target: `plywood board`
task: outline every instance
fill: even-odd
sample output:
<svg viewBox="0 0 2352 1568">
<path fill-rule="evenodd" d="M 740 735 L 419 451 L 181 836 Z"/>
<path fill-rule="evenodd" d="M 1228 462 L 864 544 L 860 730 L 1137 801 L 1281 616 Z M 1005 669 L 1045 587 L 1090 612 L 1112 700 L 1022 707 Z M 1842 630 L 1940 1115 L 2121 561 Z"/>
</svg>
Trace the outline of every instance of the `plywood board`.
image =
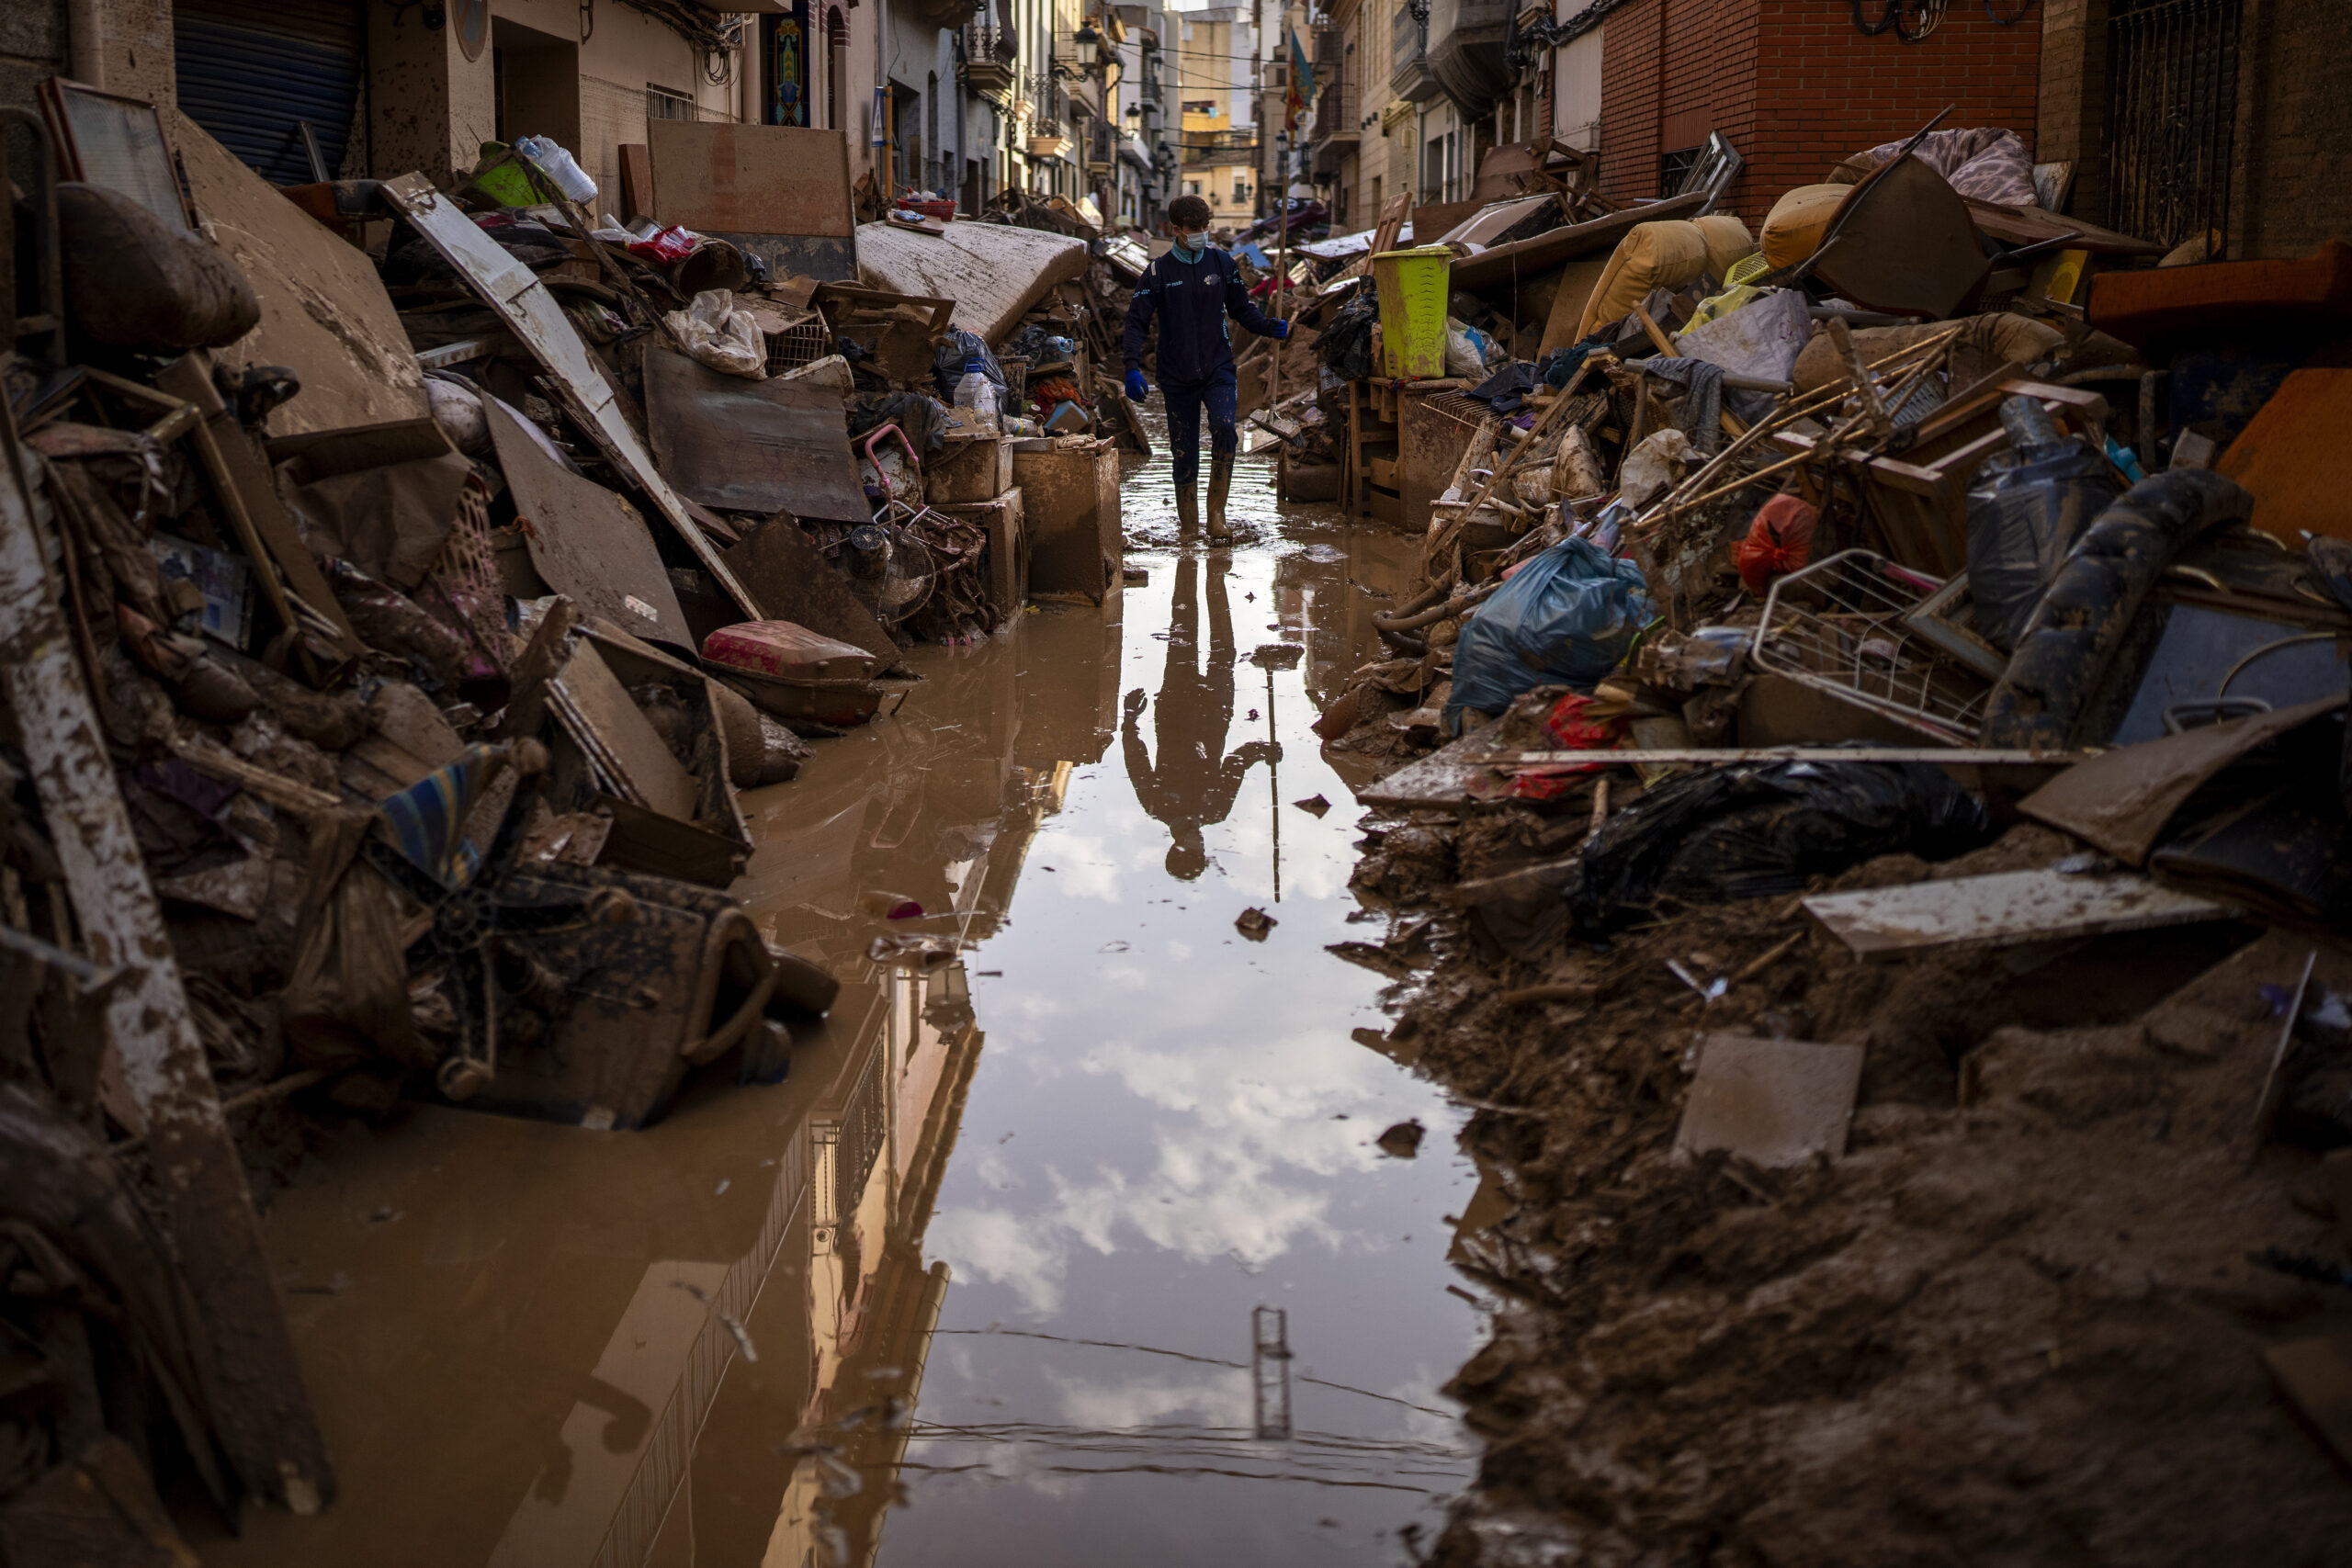
<svg viewBox="0 0 2352 1568">
<path fill-rule="evenodd" d="M 859 279 L 870 286 L 906 294 L 952 299 L 956 302 L 950 324 L 996 344 L 1057 284 L 1081 276 L 1089 259 L 1085 241 L 1001 224 L 955 222 L 938 236 L 909 232 L 880 222 L 861 225 L 856 233 Z"/>
<path fill-rule="evenodd" d="M 1574 344 L 1586 305 L 1608 267 L 1609 256 L 1603 255 L 1573 260 L 1563 266 L 1561 280 L 1554 296 L 1538 355 Z"/>
<path fill-rule="evenodd" d="M 1864 1056 L 1863 1047 L 1717 1034 L 1706 1036 L 1674 1145 L 1676 1155 L 1688 1157 L 1721 1149 L 1762 1167 L 1788 1167 L 1843 1155 Z"/>
<path fill-rule="evenodd" d="M 787 511 L 796 518 L 862 525 L 872 516 L 850 445 L 842 393 L 810 378 L 753 380 L 724 375 L 671 349 L 653 349 L 645 355 L 644 371 L 648 426 L 656 458 L 684 495 L 707 507 L 762 513 Z"/>
<path fill-rule="evenodd" d="M 572 417 L 590 432 L 608 458 L 641 490 L 748 619 L 767 618 L 757 600 L 739 581 L 655 463 L 622 410 L 614 389 L 548 289 L 527 267 L 512 257 L 419 174 L 386 182 L 384 194 L 500 317 L 549 372 Z"/>
<path fill-rule="evenodd" d="M 838 130 L 704 121 L 652 120 L 647 124 L 654 214 L 663 222 L 696 230 L 848 238 L 855 233 L 846 135 Z"/>
<path fill-rule="evenodd" d="M 1611 252 L 1637 223 L 1697 217 L 1707 200 L 1702 193 L 1692 193 L 1550 231 L 1537 236 L 1497 245 L 1474 256 L 1456 258 L 1449 273 L 1450 286 L 1458 288 L 1487 288 L 1527 276 L 1578 256 Z M 1421 215 L 1436 209 L 1423 208 L 1416 212 L 1416 232 L 1422 231 Z"/>
<path fill-rule="evenodd" d="M 483 402 L 500 466 L 512 491 L 532 563 L 548 587 L 573 599 L 589 615 L 639 628 L 640 635 L 693 651 L 695 642 L 646 524 L 617 494 L 569 470 L 550 458 L 500 400 L 485 397 Z"/>
<path fill-rule="evenodd" d="M 2233 917 L 2238 912 L 2227 905 L 2181 893 L 2134 874 L 2072 875 L 2045 868 L 1807 897 L 1803 907 L 1859 955 L 1891 955 L 1970 942 L 1998 945 L 2193 923 Z"/>
<path fill-rule="evenodd" d="M 653 120 L 647 126 L 651 210 L 660 220 L 727 240 L 767 263 L 774 276 L 846 279 L 856 276 L 857 246 L 846 134 L 838 130 L 719 122 Z"/>
<path fill-rule="evenodd" d="M 168 108 L 163 111 L 205 231 L 246 276 L 260 306 L 260 321 L 251 333 L 215 354 L 216 362 L 235 373 L 255 365 L 286 366 L 300 378 L 301 393 L 266 416 L 267 434 L 280 435 L 428 417 L 430 412 L 415 355 L 369 256 L 310 218 L 186 116 Z"/>
<path fill-rule="evenodd" d="M 2264 1361 L 2280 1390 L 2342 1462 L 2352 1465 L 2352 1336 L 2340 1335 L 2301 1340 L 2271 1348 L 2264 1352 Z"/>
<path fill-rule="evenodd" d="M 2253 750 L 2345 705 L 2346 697 L 2338 695 L 2268 713 L 2233 718 L 2109 751 L 2076 765 L 2018 804 L 2020 813 L 2066 830 L 2132 866 L 2143 864 L 2174 813 L 2209 779 Z"/>
<path fill-rule="evenodd" d="M 604 769 L 617 774 L 627 797 L 676 821 L 693 822 L 696 795 L 693 777 L 680 763 L 593 644 L 583 640 L 550 687 L 560 712 L 582 731 L 583 750 Z"/>
<path fill-rule="evenodd" d="M 2219 472 L 2243 485 L 2255 498 L 2254 525 L 2278 540 L 2297 545 L 2301 531 L 2352 539 L 2352 510 L 2346 507 L 2338 444 L 2352 423 L 2352 368 L 2303 368 L 2291 372 L 2213 466 Z"/>
</svg>

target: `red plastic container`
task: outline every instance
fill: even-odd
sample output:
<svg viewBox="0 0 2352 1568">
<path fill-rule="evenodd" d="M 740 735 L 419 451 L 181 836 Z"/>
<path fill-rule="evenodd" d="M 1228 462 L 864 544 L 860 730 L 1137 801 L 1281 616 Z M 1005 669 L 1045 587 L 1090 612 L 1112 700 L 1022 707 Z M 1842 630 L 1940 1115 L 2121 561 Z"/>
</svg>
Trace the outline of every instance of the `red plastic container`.
<svg viewBox="0 0 2352 1568">
<path fill-rule="evenodd" d="M 906 200 L 896 203 L 897 209 L 915 211 L 944 222 L 953 220 L 956 216 L 956 209 L 955 201 L 944 199 L 928 200 Z"/>
</svg>

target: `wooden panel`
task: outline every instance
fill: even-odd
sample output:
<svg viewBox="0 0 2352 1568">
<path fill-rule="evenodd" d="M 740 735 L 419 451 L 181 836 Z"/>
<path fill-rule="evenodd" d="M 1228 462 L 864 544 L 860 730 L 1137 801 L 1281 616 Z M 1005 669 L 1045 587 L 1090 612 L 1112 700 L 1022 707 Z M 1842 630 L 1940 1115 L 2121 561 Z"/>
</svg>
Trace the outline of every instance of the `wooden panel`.
<svg viewBox="0 0 2352 1568">
<path fill-rule="evenodd" d="M 262 315 L 254 330 L 215 354 L 219 363 L 236 374 L 254 365 L 285 365 L 300 378 L 301 393 L 267 415 L 266 433 L 283 434 L 426 417 L 430 412 L 413 347 L 369 257 L 306 215 L 187 117 L 167 109 L 164 116 L 199 215 L 210 223 L 223 252 L 251 283 Z"/>
<path fill-rule="evenodd" d="M 1804 1165 L 1822 1156 L 1842 1157 L 1865 1054 L 1861 1046 L 1756 1038 L 1723 1033 L 1707 1035 L 1673 1147 L 1678 1157 L 1687 1159 L 1719 1148 L 1765 1168 Z"/>
<path fill-rule="evenodd" d="M 1803 906 L 1856 953 L 1866 956 L 1898 953 L 1972 942 L 2001 944 L 2192 923 L 2231 917 L 2236 912 L 2227 906 L 2180 893 L 2137 875 L 2071 875 L 2039 869 L 1808 897 Z"/>
<path fill-rule="evenodd" d="M 2255 525 L 2276 538 L 2296 546 L 2301 531 L 2352 539 L 2352 508 L 2346 507 L 2338 444 L 2352 426 L 2352 368 L 2311 368 L 2293 371 L 2215 464 L 2217 470 L 2245 487 L 2256 497 Z"/>
<path fill-rule="evenodd" d="M 650 120 L 647 126 L 654 210 L 662 221 L 707 231 L 848 238 L 854 234 L 846 135 L 837 130 L 697 121 Z"/>
</svg>

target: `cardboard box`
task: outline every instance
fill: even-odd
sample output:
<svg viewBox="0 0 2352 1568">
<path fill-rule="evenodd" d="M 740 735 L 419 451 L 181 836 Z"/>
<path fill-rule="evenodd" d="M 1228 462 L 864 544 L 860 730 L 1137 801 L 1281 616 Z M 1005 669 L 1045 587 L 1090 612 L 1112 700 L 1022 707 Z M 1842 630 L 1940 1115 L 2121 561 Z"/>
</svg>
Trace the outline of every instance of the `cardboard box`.
<svg viewBox="0 0 2352 1568">
<path fill-rule="evenodd" d="M 944 453 L 927 464 L 924 470 L 926 502 L 936 507 L 990 502 L 1007 493 L 1014 485 L 1013 456 L 1011 439 L 1001 437 L 963 437 L 949 435 Z"/>
<path fill-rule="evenodd" d="M 946 515 L 972 523 L 986 531 L 989 539 L 988 590 L 989 602 L 1001 621 L 1018 615 L 1029 593 L 1031 545 L 1025 523 L 1023 491 L 1016 486 L 991 500 L 936 506 L 935 510 Z"/>
<path fill-rule="evenodd" d="M 1031 592 L 1077 593 L 1099 604 L 1120 585 L 1120 562 L 1125 547 L 1120 512 L 1118 455 L 1110 441 L 1057 441 L 1045 450 L 1014 451 L 1014 479 L 1023 497 L 1024 522 L 1031 543 Z"/>
</svg>

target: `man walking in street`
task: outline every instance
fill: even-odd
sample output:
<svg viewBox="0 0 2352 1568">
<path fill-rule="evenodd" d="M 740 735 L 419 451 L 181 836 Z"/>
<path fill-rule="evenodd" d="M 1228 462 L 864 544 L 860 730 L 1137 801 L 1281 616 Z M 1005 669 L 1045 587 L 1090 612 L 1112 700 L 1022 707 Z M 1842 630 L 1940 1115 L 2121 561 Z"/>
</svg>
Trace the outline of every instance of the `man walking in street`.
<svg viewBox="0 0 2352 1568">
<path fill-rule="evenodd" d="M 1168 418 L 1176 502 L 1181 528 L 1188 534 L 1200 524 L 1197 490 L 1199 423 L 1204 405 L 1208 412 L 1212 448 L 1208 534 L 1213 542 L 1229 537 L 1225 507 L 1238 445 L 1236 368 L 1226 324 L 1227 315 L 1259 336 L 1287 338 L 1290 323 L 1264 316 L 1249 298 L 1234 257 L 1206 243 L 1211 210 L 1201 197 L 1185 195 L 1170 203 L 1168 211 L 1175 247 L 1153 262 L 1134 291 L 1123 343 L 1127 394 L 1139 405 L 1149 393 L 1141 367 L 1146 333 L 1156 316 L 1159 321 L 1157 371 Z"/>
</svg>

